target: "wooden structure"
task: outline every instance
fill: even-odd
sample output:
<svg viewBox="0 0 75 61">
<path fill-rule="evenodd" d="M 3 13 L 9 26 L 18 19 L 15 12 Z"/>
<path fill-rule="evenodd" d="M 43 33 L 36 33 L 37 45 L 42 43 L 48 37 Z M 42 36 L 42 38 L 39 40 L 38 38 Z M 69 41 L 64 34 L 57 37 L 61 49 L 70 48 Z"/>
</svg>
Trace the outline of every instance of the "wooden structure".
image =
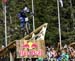
<svg viewBox="0 0 75 61">
<path fill-rule="evenodd" d="M 74 42 L 70 44 L 68 45 L 70 46 L 75 45 L 75 42 Z"/>
<path fill-rule="evenodd" d="M 69 46 L 74 48 L 75 50 L 75 42 L 73 42 L 69 44 Z"/>
<path fill-rule="evenodd" d="M 13 41 L 12 42 L 8 44 L 8 46 L 2 49 L 0 49 L 0 57 L 5 57 L 10 56 L 10 58 L 13 57 L 13 58 L 16 57 L 16 51 L 15 53 L 16 49 L 16 41 L 17 40 Z M 47 23 L 46 23 L 42 25 L 32 32 L 20 40 L 29 40 L 32 36 L 34 32 L 35 34 L 39 32 L 42 28 L 42 27 L 47 26 Z M 12 59 L 11 61 L 13 61 Z M 0 59 L 0 61 L 1 61 L 1 60 Z M 14 59 L 14 61 L 15 61 L 15 60 Z M 16 61 L 17 61 L 17 60 L 16 59 Z"/>
</svg>

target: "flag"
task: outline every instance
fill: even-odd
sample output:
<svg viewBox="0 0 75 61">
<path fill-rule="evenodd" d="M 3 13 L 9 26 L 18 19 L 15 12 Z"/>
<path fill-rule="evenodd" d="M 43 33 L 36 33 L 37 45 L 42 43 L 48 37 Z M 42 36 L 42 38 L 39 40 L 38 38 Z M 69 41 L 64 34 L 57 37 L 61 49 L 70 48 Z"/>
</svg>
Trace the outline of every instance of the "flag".
<svg viewBox="0 0 75 61">
<path fill-rule="evenodd" d="M 32 40 L 35 40 L 35 34 L 33 32 L 32 36 Z"/>
<path fill-rule="evenodd" d="M 38 36 L 36 40 L 44 40 L 47 27 L 47 25 L 43 26 L 41 30 L 38 34 L 37 36 Z"/>
<path fill-rule="evenodd" d="M 63 6 L 63 1 L 62 0 L 59 1 L 61 5 L 62 8 Z"/>
<path fill-rule="evenodd" d="M 2 0 L 2 1 L 5 5 L 8 1 L 9 0 Z"/>
<path fill-rule="evenodd" d="M 29 40 L 44 40 L 45 39 L 45 35 L 47 27 L 47 22 L 45 25 L 44 23 L 44 27 L 43 25 L 39 33 L 35 34 L 33 32 L 31 39 Z"/>
</svg>

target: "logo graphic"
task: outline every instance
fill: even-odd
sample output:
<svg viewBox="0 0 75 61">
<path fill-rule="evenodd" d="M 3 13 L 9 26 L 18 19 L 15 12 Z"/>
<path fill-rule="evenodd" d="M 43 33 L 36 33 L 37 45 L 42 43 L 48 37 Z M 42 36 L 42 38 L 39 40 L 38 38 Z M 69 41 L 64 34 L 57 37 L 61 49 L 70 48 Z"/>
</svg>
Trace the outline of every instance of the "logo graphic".
<svg viewBox="0 0 75 61">
<path fill-rule="evenodd" d="M 33 48 L 38 48 L 38 45 L 36 43 L 28 42 L 29 43 L 24 43 L 22 46 L 23 50 L 20 50 L 19 52 L 20 56 L 41 56 L 42 54 L 42 50 L 41 49 L 37 50 Z M 25 50 L 26 49 L 28 50 Z"/>
<path fill-rule="evenodd" d="M 34 43 L 30 42 L 25 44 L 24 43 L 23 48 L 29 48 L 30 49 L 39 47 L 38 46 L 38 45 Z"/>
</svg>

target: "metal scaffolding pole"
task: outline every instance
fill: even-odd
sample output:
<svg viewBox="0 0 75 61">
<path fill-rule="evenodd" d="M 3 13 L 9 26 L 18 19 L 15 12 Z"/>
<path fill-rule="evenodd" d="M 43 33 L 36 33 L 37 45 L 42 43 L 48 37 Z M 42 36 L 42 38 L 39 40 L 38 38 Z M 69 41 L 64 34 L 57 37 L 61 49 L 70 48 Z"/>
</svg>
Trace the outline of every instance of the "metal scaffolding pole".
<svg viewBox="0 0 75 61">
<path fill-rule="evenodd" d="M 59 4 L 59 0 L 57 0 L 57 4 L 58 10 L 58 19 L 59 31 L 59 39 L 60 45 L 60 49 L 62 49 L 61 37 L 61 31 L 60 20 L 60 13 Z"/>
<path fill-rule="evenodd" d="M 7 46 L 7 26 L 6 22 L 7 24 L 6 19 L 6 3 L 4 6 L 4 13 L 5 25 L 5 46 Z"/>
<path fill-rule="evenodd" d="M 34 14 L 34 5 L 33 0 L 32 1 L 32 13 Z M 35 30 L 35 24 L 34 19 L 34 15 L 33 16 L 33 30 Z"/>
</svg>

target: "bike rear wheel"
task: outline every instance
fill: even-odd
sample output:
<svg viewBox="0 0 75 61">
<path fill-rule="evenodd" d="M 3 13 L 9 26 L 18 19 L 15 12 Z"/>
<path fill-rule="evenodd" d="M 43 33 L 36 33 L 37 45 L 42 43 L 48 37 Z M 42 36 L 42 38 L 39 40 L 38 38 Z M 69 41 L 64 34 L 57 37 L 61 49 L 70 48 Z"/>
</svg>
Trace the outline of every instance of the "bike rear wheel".
<svg viewBox="0 0 75 61">
<path fill-rule="evenodd" d="M 27 34 L 31 33 L 30 32 L 30 25 L 27 21 L 25 24 L 25 29 Z"/>
</svg>

